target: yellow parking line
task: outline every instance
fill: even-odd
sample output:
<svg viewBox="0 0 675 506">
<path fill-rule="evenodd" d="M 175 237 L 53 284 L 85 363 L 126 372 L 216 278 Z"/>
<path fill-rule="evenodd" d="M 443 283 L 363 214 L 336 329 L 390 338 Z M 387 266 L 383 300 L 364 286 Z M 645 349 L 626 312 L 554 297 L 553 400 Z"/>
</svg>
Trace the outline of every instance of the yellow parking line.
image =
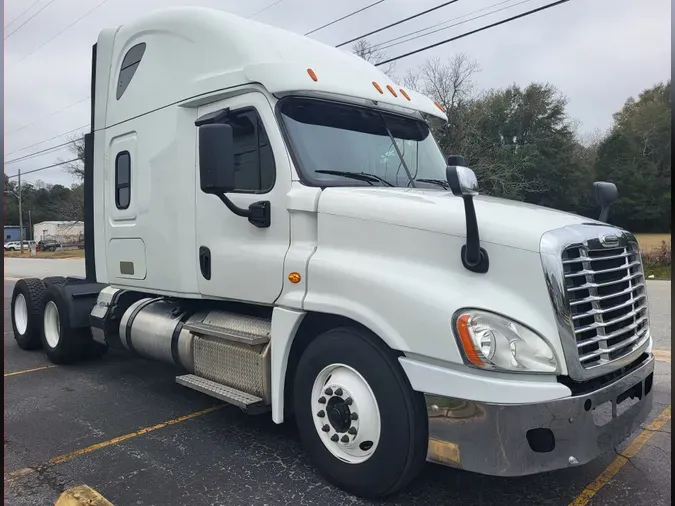
<svg viewBox="0 0 675 506">
<path fill-rule="evenodd" d="M 627 448 L 616 457 L 610 464 L 592 483 L 587 486 L 575 500 L 570 503 L 570 506 L 585 506 L 596 495 L 598 491 L 610 481 L 630 459 L 634 457 L 656 432 L 664 426 L 671 418 L 671 407 L 670 405 L 657 416 L 655 420 L 651 423 L 629 444 Z"/>
<path fill-rule="evenodd" d="M 53 465 L 63 463 L 69 461 L 77 456 L 95 451 L 150 432 L 191 419 L 213 412 L 226 406 L 225 404 L 216 406 L 199 411 L 148 427 L 141 429 L 137 431 L 114 438 L 110 440 L 95 444 L 51 459 L 45 464 L 31 468 L 25 468 L 5 474 L 9 478 L 18 478 L 32 473 L 38 468 L 44 467 L 46 465 Z"/>
<path fill-rule="evenodd" d="M 653 354 L 655 358 L 657 361 L 661 361 L 669 363 L 671 362 L 671 351 L 669 350 L 653 350 Z"/>
<path fill-rule="evenodd" d="M 58 498 L 54 506 L 113 506 L 111 502 L 106 499 L 99 493 L 87 485 L 81 485 L 65 490 Z"/>
<path fill-rule="evenodd" d="M 16 375 L 43 370 L 53 368 L 58 366 L 54 365 L 48 365 L 50 366 L 45 366 L 31 369 L 13 372 L 8 373 L 4 373 L 4 377 L 14 376 Z"/>
</svg>

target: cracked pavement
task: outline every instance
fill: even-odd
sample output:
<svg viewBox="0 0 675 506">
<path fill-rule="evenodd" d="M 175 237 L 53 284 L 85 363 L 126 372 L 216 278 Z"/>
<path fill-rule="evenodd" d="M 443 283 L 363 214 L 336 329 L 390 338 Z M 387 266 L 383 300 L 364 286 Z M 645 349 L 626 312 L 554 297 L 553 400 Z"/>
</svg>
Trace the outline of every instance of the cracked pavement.
<svg viewBox="0 0 675 506">
<path fill-rule="evenodd" d="M 53 458 L 220 404 L 216 400 L 175 384 L 175 369 L 113 350 L 102 359 L 5 377 L 5 504 L 16 506 L 53 504 L 62 490 L 81 484 L 89 485 L 117 506 L 140 505 L 172 506 L 177 505 L 352 505 L 371 504 L 332 487 L 318 475 L 299 445 L 299 439 L 293 424 L 275 425 L 268 415 L 246 416 L 238 408 L 229 406 L 72 457 L 60 463 L 48 463 Z M 624 450 L 639 431 L 621 445 L 587 465 L 529 477 L 505 479 L 478 475 L 427 463 L 424 474 L 399 495 L 382 502 L 391 505 L 496 504 L 568 505 Z M 670 505 L 671 424 L 668 420 L 588 503 L 593 506 Z M 648 287 L 655 348 L 670 350 L 670 282 L 650 282 Z M 12 336 L 8 310 L 13 282 L 5 281 L 5 373 L 50 365 L 43 352 L 21 352 Z M 657 362 L 653 392 L 655 405 L 646 426 L 671 402 L 670 362 Z M 10 473 L 30 467 L 34 469 L 19 476 Z"/>
</svg>

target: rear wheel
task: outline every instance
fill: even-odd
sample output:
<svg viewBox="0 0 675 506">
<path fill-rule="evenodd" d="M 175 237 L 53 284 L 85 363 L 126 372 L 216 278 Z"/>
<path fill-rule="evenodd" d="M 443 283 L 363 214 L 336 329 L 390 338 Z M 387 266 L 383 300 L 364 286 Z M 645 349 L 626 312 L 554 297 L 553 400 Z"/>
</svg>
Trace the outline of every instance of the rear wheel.
<svg viewBox="0 0 675 506">
<path fill-rule="evenodd" d="M 89 328 L 71 328 L 70 321 L 68 299 L 64 296 L 61 285 L 53 285 L 48 288 L 44 297 L 43 322 L 41 334 L 42 343 L 49 360 L 56 364 L 65 364 L 73 362 L 81 358 L 87 354 L 91 338 Z"/>
<path fill-rule="evenodd" d="M 15 340 L 21 349 L 28 350 L 34 350 L 41 348 L 40 332 L 41 322 L 40 313 L 40 309 L 45 291 L 45 287 L 41 280 L 36 278 L 27 278 L 18 280 L 13 291 L 10 310 L 13 331 Z"/>
<path fill-rule="evenodd" d="M 378 498 L 398 492 L 420 472 L 425 461 L 428 444 L 427 416 L 423 395 L 413 391 L 406 376 L 398 363 L 396 354 L 369 332 L 354 328 L 340 328 L 327 331 L 310 343 L 299 361 L 294 383 L 296 420 L 304 447 L 317 468 L 335 485 L 353 494 L 367 498 Z"/>
<path fill-rule="evenodd" d="M 61 276 L 49 276 L 51 277 L 47 277 L 42 280 L 46 288 L 47 287 L 48 288 L 53 285 L 64 285 L 67 283 L 67 279 L 65 277 Z"/>
</svg>

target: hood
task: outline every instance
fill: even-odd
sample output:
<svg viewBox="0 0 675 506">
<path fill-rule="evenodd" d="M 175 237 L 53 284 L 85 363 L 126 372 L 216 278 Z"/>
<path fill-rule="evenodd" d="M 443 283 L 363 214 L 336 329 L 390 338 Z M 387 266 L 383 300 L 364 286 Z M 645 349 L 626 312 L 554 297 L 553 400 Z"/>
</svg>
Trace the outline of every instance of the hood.
<svg viewBox="0 0 675 506">
<path fill-rule="evenodd" d="M 328 214 L 373 221 L 462 237 L 466 237 L 466 226 L 463 200 L 450 191 L 413 188 L 390 188 L 334 187 L 325 189 L 321 194 L 318 207 L 319 214 Z M 539 252 L 541 235 L 550 230 L 581 223 L 599 223 L 594 220 L 569 213 L 515 201 L 479 195 L 474 198 L 481 243 L 492 243 Z"/>
</svg>

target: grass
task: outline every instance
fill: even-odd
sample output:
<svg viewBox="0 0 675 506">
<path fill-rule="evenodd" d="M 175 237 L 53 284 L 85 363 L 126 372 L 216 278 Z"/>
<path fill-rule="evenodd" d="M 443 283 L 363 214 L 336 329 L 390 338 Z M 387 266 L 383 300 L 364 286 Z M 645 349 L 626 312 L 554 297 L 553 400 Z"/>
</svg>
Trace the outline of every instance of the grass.
<svg viewBox="0 0 675 506">
<path fill-rule="evenodd" d="M 648 279 L 653 280 L 671 280 L 671 266 L 663 266 L 657 267 L 645 266 L 645 273 Z M 653 279 L 649 277 L 653 275 Z"/>
<path fill-rule="evenodd" d="M 667 233 L 662 234 L 635 234 L 638 241 L 641 251 L 646 252 L 655 250 L 659 248 L 664 241 L 669 244 L 671 244 L 671 234 Z"/>
<path fill-rule="evenodd" d="M 38 252 L 35 257 L 31 256 L 28 250 L 24 250 L 23 256 L 19 251 L 4 251 L 4 258 L 46 258 L 57 259 L 80 258 L 84 257 L 84 249 L 70 249 L 68 250 L 49 252 Z"/>
</svg>

